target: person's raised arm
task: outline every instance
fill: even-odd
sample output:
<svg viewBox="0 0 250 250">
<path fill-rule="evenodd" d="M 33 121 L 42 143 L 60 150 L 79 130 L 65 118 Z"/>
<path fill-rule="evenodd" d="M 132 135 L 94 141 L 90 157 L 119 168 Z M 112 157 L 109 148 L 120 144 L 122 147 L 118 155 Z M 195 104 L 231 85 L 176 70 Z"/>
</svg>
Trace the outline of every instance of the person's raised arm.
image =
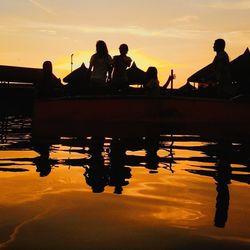
<svg viewBox="0 0 250 250">
<path fill-rule="evenodd" d="M 175 79 L 175 75 L 169 75 L 169 76 L 166 82 L 162 87 L 162 88 L 167 89 L 168 85 L 169 87 L 170 82 L 174 80 Z"/>
</svg>

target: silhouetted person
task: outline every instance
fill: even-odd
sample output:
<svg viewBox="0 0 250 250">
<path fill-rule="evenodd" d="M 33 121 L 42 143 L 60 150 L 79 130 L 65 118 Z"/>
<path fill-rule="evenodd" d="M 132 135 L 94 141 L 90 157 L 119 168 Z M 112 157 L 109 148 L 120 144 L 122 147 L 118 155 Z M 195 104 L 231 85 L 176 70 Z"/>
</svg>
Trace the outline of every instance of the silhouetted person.
<svg viewBox="0 0 250 250">
<path fill-rule="evenodd" d="M 37 89 L 37 93 L 39 97 L 50 97 L 54 96 L 59 93 L 62 87 L 61 80 L 58 78 L 53 74 L 52 64 L 50 61 L 46 61 L 43 63 L 42 76 L 42 77 L 38 84 Z"/>
<path fill-rule="evenodd" d="M 218 194 L 217 193 L 216 204 L 216 211 L 214 221 L 214 225 L 217 227 L 224 227 L 227 220 L 230 196 L 228 186 L 231 182 L 231 177 L 230 154 L 230 150 L 231 146 L 226 143 L 221 144 L 220 142 L 220 152 L 218 158 L 217 164 L 216 164 L 218 168 L 216 173 L 215 180 L 217 181 L 216 185 L 217 185 L 216 189 Z"/>
<path fill-rule="evenodd" d="M 213 48 L 216 53 L 216 55 L 213 61 L 213 66 L 216 79 L 217 89 L 218 95 L 221 97 L 228 97 L 232 95 L 233 90 L 230 72 L 230 63 L 228 54 L 225 51 L 225 41 L 222 39 L 219 39 L 215 40 Z"/>
<path fill-rule="evenodd" d="M 128 67 L 130 67 L 132 61 L 130 57 L 127 56 L 128 50 L 128 45 L 126 44 L 121 44 L 119 48 L 120 54 L 113 57 L 113 63 L 112 82 L 112 87 L 117 90 L 124 90 L 128 85 L 128 80 L 127 71 L 126 71 Z"/>
<path fill-rule="evenodd" d="M 158 96 L 160 93 L 160 89 L 158 77 L 158 72 L 156 67 L 154 67 L 150 66 L 150 68 L 149 66 L 146 72 L 145 81 L 145 82 L 144 86 L 147 94 L 153 96 Z"/>
<path fill-rule="evenodd" d="M 106 167 L 104 164 L 104 159 L 102 154 L 103 150 L 103 138 L 100 138 L 96 137 L 98 138 L 92 138 L 89 153 L 91 156 L 88 167 L 86 167 L 86 170 L 84 174 L 86 182 L 89 186 L 91 186 L 93 192 L 95 193 L 99 193 L 104 191 L 105 186 L 107 186 L 108 182 L 108 172 Z"/>
<path fill-rule="evenodd" d="M 169 76 L 166 82 L 162 87 L 162 89 L 167 89 L 169 85 L 171 82 L 172 81 L 174 80 L 176 76 L 173 74 L 169 75 Z"/>
<path fill-rule="evenodd" d="M 111 143 L 109 156 L 110 158 L 109 179 L 109 186 L 114 186 L 114 193 L 117 194 L 122 194 L 123 188 L 123 186 L 129 185 L 129 181 L 125 180 L 131 178 L 131 170 L 130 168 L 125 166 L 126 150 L 125 146 L 122 141 L 121 138 L 113 138 L 112 142 Z"/>
<path fill-rule="evenodd" d="M 104 41 L 100 40 L 96 42 L 96 52 L 95 54 L 91 56 L 89 69 L 90 73 L 90 81 L 91 87 L 96 88 L 102 88 L 107 86 L 107 82 L 109 82 L 111 78 L 112 66 L 112 57 L 109 55 L 106 43 Z"/>
</svg>

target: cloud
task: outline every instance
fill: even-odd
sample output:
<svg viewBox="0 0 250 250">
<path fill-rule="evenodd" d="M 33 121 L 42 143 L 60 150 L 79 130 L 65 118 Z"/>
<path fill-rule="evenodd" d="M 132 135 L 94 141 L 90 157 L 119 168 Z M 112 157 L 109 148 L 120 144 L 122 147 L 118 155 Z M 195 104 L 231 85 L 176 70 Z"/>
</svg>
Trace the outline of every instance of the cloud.
<svg viewBox="0 0 250 250">
<path fill-rule="evenodd" d="M 86 33 L 122 33 L 134 35 L 145 36 L 156 36 L 158 33 L 158 31 L 148 30 L 143 28 L 135 27 L 137 26 L 121 27 L 104 27 L 98 26 L 94 27 L 88 26 L 84 26 L 86 27 L 79 27 L 78 29 L 83 32 Z"/>
<path fill-rule="evenodd" d="M 54 30 L 42 29 L 38 30 L 42 33 L 52 34 L 56 34 L 57 32 Z"/>
<path fill-rule="evenodd" d="M 33 4 L 35 6 L 48 14 L 53 14 L 55 13 L 48 8 L 41 4 L 39 1 L 35 0 L 29 0 L 29 2 Z"/>
<path fill-rule="evenodd" d="M 117 36 L 121 35 L 121 34 L 137 36 L 137 37 L 156 38 L 169 38 L 192 39 L 201 37 L 211 31 L 197 29 L 187 28 L 177 28 L 169 27 L 162 29 L 147 29 L 143 27 L 137 26 L 118 27 L 114 26 L 92 26 L 84 25 L 86 26 L 72 25 L 56 24 L 36 23 L 35 22 L 26 26 L 29 28 L 32 28 L 36 30 L 48 30 L 61 31 L 72 34 L 72 32 L 76 32 L 84 34 L 113 34 Z M 189 16 L 189 17 L 182 18 L 182 21 L 194 20 L 197 18 Z"/>
<path fill-rule="evenodd" d="M 182 24 L 189 24 L 194 22 L 199 21 L 200 18 L 198 16 L 188 15 L 186 16 L 180 17 L 172 20 L 171 22 L 173 23 Z"/>
<path fill-rule="evenodd" d="M 84 33 L 95 33 L 124 34 L 138 36 L 142 37 L 163 38 L 186 38 L 195 37 L 202 32 L 203 33 L 205 32 L 203 31 L 198 31 L 190 29 L 191 30 L 185 29 L 169 28 L 156 30 L 150 29 L 146 29 L 142 27 L 135 26 L 123 27 L 108 27 L 86 26 L 84 27 L 76 27 L 74 28 Z"/>
<path fill-rule="evenodd" d="M 238 10 L 246 10 L 250 9 L 250 1 L 248 0 L 240 0 L 236 1 L 234 0 L 230 1 L 226 0 L 227 1 L 220 0 L 216 0 L 218 1 L 214 1 L 208 5 L 210 6 L 210 7 L 218 9 Z"/>
</svg>

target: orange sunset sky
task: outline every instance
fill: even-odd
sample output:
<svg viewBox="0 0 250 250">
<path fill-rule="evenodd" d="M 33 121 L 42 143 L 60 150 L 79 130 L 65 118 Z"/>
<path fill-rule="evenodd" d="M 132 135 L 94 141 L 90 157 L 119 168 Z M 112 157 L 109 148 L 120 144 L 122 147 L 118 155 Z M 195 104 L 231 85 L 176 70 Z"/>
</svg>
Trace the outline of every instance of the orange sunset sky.
<svg viewBox="0 0 250 250">
<path fill-rule="evenodd" d="M 224 38 L 227 43 L 226 49 L 231 60 L 243 53 L 246 48 L 250 46 L 250 0 L 139 0 L 128 0 L 124 1 L 112 0 L 0 0 L 0 30 L 1 42 L 0 51 L 1 65 L 9 65 L 33 67 L 41 67 L 44 60 L 51 60 L 54 66 L 54 72 L 57 76 L 62 78 L 70 72 L 71 66 L 71 54 L 73 54 L 73 69 L 77 68 L 83 61 L 88 67 L 90 57 L 95 51 L 95 44 L 97 40 L 106 40 L 111 57 L 118 54 L 118 48 L 121 43 L 127 43 L 130 49 L 128 54 L 136 63 L 138 67 L 146 70 L 149 65 L 158 67 L 160 83 L 164 83 L 173 68 L 176 74 L 175 87 L 183 85 L 191 74 L 212 61 L 215 54 L 212 48 L 214 40 L 218 38 Z"/>
</svg>

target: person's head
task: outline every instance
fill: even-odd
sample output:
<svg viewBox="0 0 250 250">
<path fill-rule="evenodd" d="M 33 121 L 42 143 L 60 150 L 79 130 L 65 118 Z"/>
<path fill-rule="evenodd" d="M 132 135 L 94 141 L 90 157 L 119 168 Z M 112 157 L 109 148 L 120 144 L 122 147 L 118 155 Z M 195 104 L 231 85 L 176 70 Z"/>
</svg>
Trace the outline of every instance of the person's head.
<svg viewBox="0 0 250 250">
<path fill-rule="evenodd" d="M 100 193 L 104 191 L 104 186 L 100 184 L 95 184 L 97 185 L 93 185 L 92 188 L 93 193 Z"/>
<path fill-rule="evenodd" d="M 122 55 L 126 55 L 128 51 L 128 45 L 126 44 L 121 44 L 119 48 L 120 54 Z"/>
<path fill-rule="evenodd" d="M 102 40 L 98 40 L 96 44 L 96 53 L 101 56 L 104 56 L 108 54 L 108 51 L 106 43 Z"/>
<path fill-rule="evenodd" d="M 219 51 L 223 51 L 225 48 L 225 40 L 223 39 L 216 39 L 214 43 L 213 50 L 214 48 L 214 51 L 218 52 Z"/>
<path fill-rule="evenodd" d="M 148 68 L 146 72 L 146 78 L 149 79 L 158 79 L 158 72 L 156 67 L 151 66 L 149 67 Z"/>
<path fill-rule="evenodd" d="M 46 74 L 52 74 L 52 65 L 51 61 L 45 61 L 43 64 L 43 72 Z"/>
</svg>

